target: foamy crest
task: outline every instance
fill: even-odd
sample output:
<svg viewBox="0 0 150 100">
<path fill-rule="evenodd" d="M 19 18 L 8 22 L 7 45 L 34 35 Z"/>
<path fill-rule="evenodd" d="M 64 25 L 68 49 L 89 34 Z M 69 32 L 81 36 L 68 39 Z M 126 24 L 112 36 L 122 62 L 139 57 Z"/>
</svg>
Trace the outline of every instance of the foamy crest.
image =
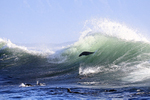
<svg viewBox="0 0 150 100">
<path fill-rule="evenodd" d="M 15 44 L 14 44 L 9 40 L 5 39 L 1 39 L 0 37 L 0 43 L 4 44 L 3 45 L 0 49 L 1 50 L 8 48 L 13 49 L 17 49 L 14 51 L 19 50 L 20 50 L 24 52 L 36 55 L 38 54 L 41 55 L 45 55 L 45 56 L 49 54 L 53 54 L 55 52 L 48 50 L 44 51 L 43 53 L 43 51 L 29 50 L 28 49 L 28 48 L 23 46 L 19 46 Z"/>
<path fill-rule="evenodd" d="M 27 48 L 22 46 L 18 46 L 14 44 L 9 40 L 5 39 L 1 39 L 0 37 L 0 42 L 2 42 L 6 44 L 0 49 L 11 48 L 16 48 L 21 49 L 25 51 L 27 51 Z"/>
<path fill-rule="evenodd" d="M 79 39 L 81 40 L 82 39 L 88 35 L 94 33 L 98 33 L 110 36 L 119 38 L 124 40 L 131 41 L 140 41 L 149 42 L 146 38 L 141 35 L 137 30 L 132 29 L 128 27 L 124 24 L 121 24 L 117 22 L 111 21 L 107 19 L 91 19 L 93 20 L 88 20 L 86 21 L 84 26 L 85 30 L 86 31 L 81 32 L 81 35 Z"/>
</svg>

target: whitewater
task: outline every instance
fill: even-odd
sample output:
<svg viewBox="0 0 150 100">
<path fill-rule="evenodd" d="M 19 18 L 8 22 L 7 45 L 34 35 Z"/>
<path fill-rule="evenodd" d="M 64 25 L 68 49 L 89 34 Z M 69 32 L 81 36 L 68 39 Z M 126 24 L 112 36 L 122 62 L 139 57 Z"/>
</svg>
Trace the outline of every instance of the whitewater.
<svg viewBox="0 0 150 100">
<path fill-rule="evenodd" d="M 9 40 L 0 38 L 0 93 L 1 99 L 66 99 L 149 99 L 150 93 L 150 53 L 150 43 L 141 33 L 136 30 L 130 28 L 123 24 L 106 19 L 95 19 L 91 20 L 87 20 L 84 27 L 85 29 L 81 34 L 79 40 L 66 46 L 62 45 L 58 47 L 58 45 L 53 47 L 53 49 L 49 49 L 43 50 L 43 48 L 37 49 L 35 46 L 31 49 L 28 47 L 16 45 Z M 81 52 L 86 51 L 94 52 L 92 55 L 78 57 Z M 30 87 L 20 86 L 21 83 L 29 83 L 34 85 Z M 39 81 L 46 84 L 45 86 L 37 86 L 35 81 Z M 71 92 L 68 90 L 70 88 Z"/>
</svg>

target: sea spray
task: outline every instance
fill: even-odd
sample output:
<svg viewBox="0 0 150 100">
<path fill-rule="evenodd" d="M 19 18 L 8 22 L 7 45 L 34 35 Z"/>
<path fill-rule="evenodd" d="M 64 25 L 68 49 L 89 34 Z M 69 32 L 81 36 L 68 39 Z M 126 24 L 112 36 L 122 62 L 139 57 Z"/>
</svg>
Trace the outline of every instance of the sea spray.
<svg viewBox="0 0 150 100">
<path fill-rule="evenodd" d="M 103 83 L 111 85 L 117 85 L 134 83 L 141 82 L 139 83 L 149 82 L 149 73 L 145 74 L 146 70 L 149 70 L 150 50 L 150 45 L 148 40 L 137 31 L 131 29 L 125 25 L 112 21 L 105 19 L 95 19 L 86 21 L 85 26 L 86 29 L 82 33 L 78 41 L 72 44 L 52 53 L 47 54 L 46 51 L 41 53 L 33 50 L 34 53 L 26 47 L 18 46 L 14 44 L 9 41 L 5 41 L 1 38 L 0 44 L 1 48 L 0 49 L 0 54 L 1 56 L 0 61 L 1 69 L 7 69 L 7 72 L 2 72 L 13 77 L 19 76 L 19 80 L 29 80 L 34 79 L 34 82 L 38 78 L 44 80 L 49 80 L 46 82 L 57 83 L 75 83 L 73 84 L 80 83 L 82 84 L 87 83 L 91 83 L 96 85 L 100 85 Z M 94 52 L 93 54 L 87 56 L 83 56 L 79 57 L 79 56 L 83 51 L 87 51 Z"/>
<path fill-rule="evenodd" d="M 84 37 L 85 37 L 90 34 L 95 33 L 100 33 L 104 35 L 112 36 L 113 37 L 117 37 L 117 38 L 129 41 L 138 41 L 149 42 L 139 31 L 134 29 L 130 28 L 124 24 L 119 23 L 114 21 L 109 20 L 111 19 L 106 19 L 106 18 L 104 19 L 100 18 L 102 19 L 98 19 L 86 20 L 85 22 L 85 26 L 84 24 L 85 31 L 81 32 L 80 40 L 81 39 Z"/>
</svg>

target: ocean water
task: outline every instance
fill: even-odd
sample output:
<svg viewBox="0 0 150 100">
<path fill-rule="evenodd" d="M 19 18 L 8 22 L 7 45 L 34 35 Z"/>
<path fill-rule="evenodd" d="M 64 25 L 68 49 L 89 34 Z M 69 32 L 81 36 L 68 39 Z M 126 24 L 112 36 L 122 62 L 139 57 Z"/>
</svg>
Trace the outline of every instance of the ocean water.
<svg viewBox="0 0 150 100">
<path fill-rule="evenodd" d="M 17 99 L 30 99 L 28 100 L 37 99 L 57 99 L 63 99 L 67 100 L 74 99 L 84 100 L 97 99 L 112 100 L 110 99 L 119 100 L 146 99 L 150 99 L 150 42 L 143 36 L 138 32 L 134 30 L 129 28 L 125 25 L 107 20 L 94 20 L 86 22 L 87 26 L 85 31 L 83 31 L 78 41 L 65 45 L 54 45 L 51 47 L 47 46 L 41 47 L 43 46 L 21 46 L 13 43 L 9 40 L 4 39 L 0 39 L 0 100 Z M 81 52 L 86 51 L 94 52 L 92 55 L 78 57 Z M 37 85 L 36 82 L 44 83 L 44 85 Z M 30 84 L 33 86 L 28 86 L 23 84 Z M 90 23 L 90 26 L 87 25 Z"/>
</svg>

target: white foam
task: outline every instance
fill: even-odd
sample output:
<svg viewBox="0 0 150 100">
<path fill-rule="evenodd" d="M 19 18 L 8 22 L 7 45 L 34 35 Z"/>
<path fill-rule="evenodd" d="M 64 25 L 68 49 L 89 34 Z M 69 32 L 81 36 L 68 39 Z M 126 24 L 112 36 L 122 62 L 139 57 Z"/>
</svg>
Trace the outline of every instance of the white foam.
<svg viewBox="0 0 150 100">
<path fill-rule="evenodd" d="M 123 81 L 130 82 L 134 82 L 132 83 L 136 82 L 140 82 L 145 80 L 150 79 L 150 68 L 145 66 L 150 66 L 150 62 L 146 61 L 147 62 L 144 62 L 138 65 L 137 66 L 135 70 L 127 75 L 127 76 L 122 79 Z"/>
<path fill-rule="evenodd" d="M 9 40 L 5 39 L 1 39 L 0 37 L 0 43 L 4 43 L 4 45 L 1 49 L 1 50 L 4 49 L 8 48 L 13 49 L 18 49 L 31 54 L 38 55 L 36 54 L 41 55 L 47 55 L 55 53 L 54 52 L 47 49 L 44 51 L 33 50 L 29 50 L 27 47 L 23 46 L 19 46 L 15 44 L 14 44 Z"/>
<path fill-rule="evenodd" d="M 79 74 L 82 75 L 95 74 L 101 72 L 100 67 L 92 67 L 84 68 L 80 67 L 79 70 Z"/>
<path fill-rule="evenodd" d="M 27 48 L 22 46 L 17 46 L 17 45 L 12 43 L 11 41 L 6 39 L 1 39 L 0 37 L 0 42 L 1 42 L 5 43 L 5 47 L 4 45 L 3 48 L 0 49 L 11 48 L 16 48 L 21 49 L 25 51 L 27 51 Z"/>
<path fill-rule="evenodd" d="M 106 66 L 88 66 L 88 68 L 86 65 L 84 65 L 80 64 L 79 71 L 79 75 L 86 75 L 91 74 L 95 74 L 103 72 L 112 72 L 116 71 L 120 69 L 120 66 L 115 65 L 111 65 L 107 68 Z M 85 68 L 85 66 L 87 67 Z"/>
<path fill-rule="evenodd" d="M 94 74 L 99 73 L 104 71 L 102 70 L 106 67 L 104 66 L 94 66 L 96 67 L 92 66 L 87 66 L 83 63 L 81 63 L 79 69 L 79 75 L 83 75 Z"/>
<path fill-rule="evenodd" d="M 141 33 L 136 30 L 132 29 L 128 27 L 124 24 L 119 23 L 114 21 L 110 21 L 109 19 L 91 19 L 93 20 L 88 20 L 86 21 L 84 27 L 85 29 L 82 33 L 81 31 L 81 35 L 79 39 L 80 40 L 87 36 L 88 35 L 93 33 L 97 33 L 95 32 L 102 34 L 115 37 L 125 40 L 130 41 L 138 41 L 149 42 L 145 37 L 141 35 Z"/>
</svg>

